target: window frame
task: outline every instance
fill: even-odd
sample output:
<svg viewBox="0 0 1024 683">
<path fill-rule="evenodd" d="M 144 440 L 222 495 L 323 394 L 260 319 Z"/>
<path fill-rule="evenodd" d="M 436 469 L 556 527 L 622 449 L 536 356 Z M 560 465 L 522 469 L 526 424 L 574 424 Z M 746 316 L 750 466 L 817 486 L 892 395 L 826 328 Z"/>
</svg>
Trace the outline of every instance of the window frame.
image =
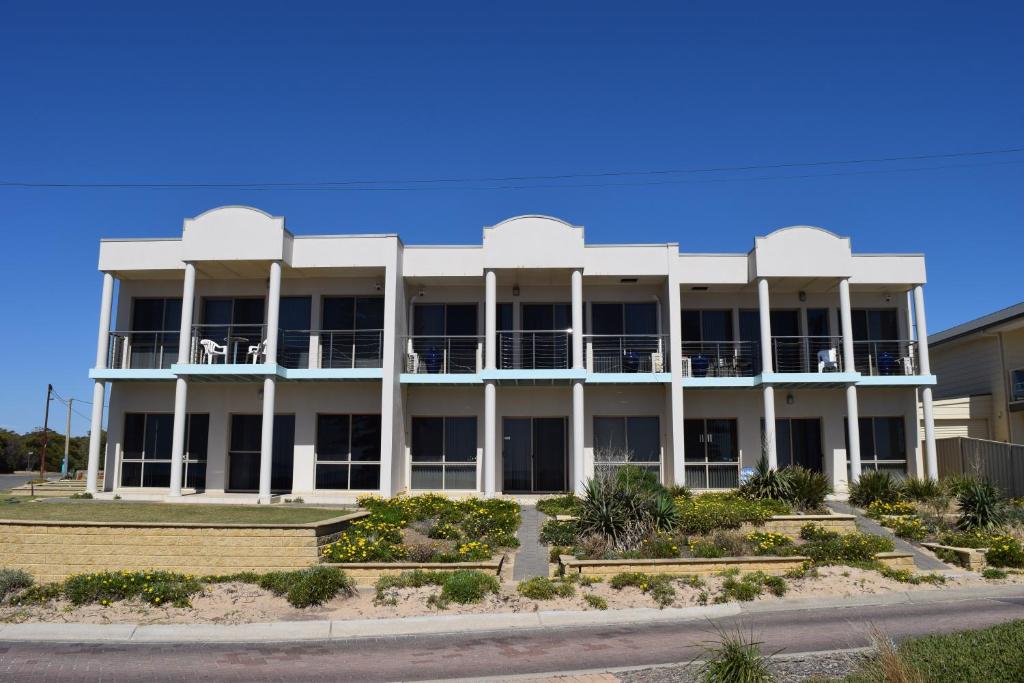
<svg viewBox="0 0 1024 683">
<path fill-rule="evenodd" d="M 1024 403 L 1024 367 L 1011 369 L 1009 372 L 1009 403 Z"/>
<path fill-rule="evenodd" d="M 868 469 L 879 470 L 883 466 L 902 465 L 902 476 L 907 478 L 910 455 L 909 451 L 910 443 L 907 432 L 905 416 L 897 415 L 878 415 L 874 416 L 858 416 L 858 433 L 860 437 L 860 447 L 861 455 L 860 460 L 862 472 Z M 888 458 L 882 459 L 877 458 L 877 435 L 875 424 L 876 420 L 895 420 L 900 424 L 903 441 L 902 447 L 904 456 L 902 460 Z M 851 469 L 848 418 L 844 418 L 844 434 L 846 449 L 846 464 L 848 479 L 851 478 Z M 870 424 L 871 434 L 870 452 L 872 457 L 866 459 L 865 454 L 866 450 L 863 435 L 863 425 L 866 420 Z M 891 468 L 884 471 L 892 472 Z"/>
<path fill-rule="evenodd" d="M 382 436 L 381 413 L 317 413 L 316 415 L 316 431 L 314 439 L 314 491 L 372 491 L 379 490 L 380 486 L 381 465 L 380 440 Z M 322 458 L 320 454 L 321 418 L 347 418 L 347 444 L 345 453 L 348 457 L 343 460 Z M 377 445 L 377 460 L 352 460 L 352 451 L 355 418 L 377 417 L 377 430 L 378 434 Z M 318 473 L 320 465 L 339 466 L 346 466 L 346 486 L 339 488 L 323 488 L 316 485 L 319 480 Z M 352 488 L 352 469 L 352 465 L 363 466 L 377 466 L 377 485 L 371 488 Z M 337 456 L 326 456 L 333 459 Z"/>
<path fill-rule="evenodd" d="M 479 435 L 480 421 L 477 415 L 416 415 L 410 417 L 409 428 L 409 453 L 407 471 L 410 491 L 478 491 L 480 487 L 480 470 Z M 441 420 L 441 456 L 440 460 L 416 461 L 414 452 L 416 445 L 414 436 L 415 430 L 413 426 L 416 420 Z M 473 420 L 474 430 L 473 459 L 469 461 L 463 460 L 448 461 L 448 438 L 449 420 L 468 419 Z M 417 467 L 441 467 L 441 488 L 418 488 L 413 485 L 413 475 Z M 449 488 L 447 484 L 449 467 L 467 472 L 471 463 L 474 469 L 474 488 Z"/>
<path fill-rule="evenodd" d="M 684 449 L 685 445 L 686 423 L 696 421 L 702 423 L 700 444 L 702 444 L 703 456 L 701 460 L 691 459 L 691 452 L 687 449 L 684 454 L 684 482 L 687 481 L 687 469 L 692 468 L 703 468 L 705 484 L 710 484 L 711 480 L 710 473 L 713 467 L 723 470 L 734 466 L 736 470 L 736 481 L 738 486 L 741 469 L 742 453 L 739 436 L 739 419 L 735 417 L 709 416 L 711 417 L 696 417 L 684 418 Z M 708 450 L 710 443 L 708 423 L 713 421 L 724 421 L 732 423 L 734 429 L 735 461 L 708 461 Z M 686 483 L 686 486 L 700 490 L 717 491 L 731 490 L 737 487 L 699 487 Z"/>
<path fill-rule="evenodd" d="M 596 473 L 599 465 L 605 468 L 614 468 L 623 466 L 628 464 L 635 465 L 643 469 L 656 472 L 659 481 L 664 481 L 664 446 L 662 436 L 662 424 L 661 415 L 656 414 L 630 415 L 615 414 L 617 415 L 593 415 L 591 422 L 593 443 L 592 448 L 592 456 Z M 652 419 L 656 421 L 657 451 L 657 460 L 636 460 L 620 462 L 612 461 L 598 461 L 596 457 L 599 445 L 597 443 L 598 420 L 622 420 L 622 426 L 625 452 L 630 452 L 630 421 L 639 419 Z"/>
<path fill-rule="evenodd" d="M 123 414 L 121 446 L 118 461 L 117 488 L 144 489 L 163 489 L 168 487 L 162 486 L 144 486 L 146 465 L 166 465 L 170 467 L 174 457 L 170 455 L 166 458 L 146 458 L 147 427 L 150 416 L 171 416 L 173 430 L 173 412 L 158 411 L 146 412 L 127 411 Z M 209 413 L 187 413 L 184 441 L 184 451 L 182 457 L 182 476 L 181 480 L 183 488 L 205 489 L 206 471 L 209 447 Z M 141 414 L 143 421 L 143 428 L 141 436 L 141 448 L 137 457 L 125 457 L 124 444 L 127 440 L 128 417 Z M 206 451 L 200 458 L 191 452 L 192 430 L 192 422 L 195 417 L 206 418 Z M 124 484 L 124 467 L 126 463 L 130 465 L 139 464 L 138 485 L 128 485 Z M 202 486 L 188 486 L 190 465 L 203 466 Z"/>
</svg>

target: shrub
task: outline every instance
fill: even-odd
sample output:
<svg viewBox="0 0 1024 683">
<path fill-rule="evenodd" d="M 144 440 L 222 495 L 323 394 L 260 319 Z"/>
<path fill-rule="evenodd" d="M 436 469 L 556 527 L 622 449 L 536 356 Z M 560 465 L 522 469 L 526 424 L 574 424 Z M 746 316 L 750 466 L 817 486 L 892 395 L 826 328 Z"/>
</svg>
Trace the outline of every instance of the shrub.
<svg viewBox="0 0 1024 683">
<path fill-rule="evenodd" d="M 964 485 L 957 497 L 960 511 L 957 527 L 964 530 L 977 529 L 989 529 L 1001 526 L 1006 520 L 1006 506 L 999 491 L 990 483 L 983 481 L 972 481 Z"/>
<path fill-rule="evenodd" d="M 849 499 L 852 504 L 861 507 L 866 507 L 876 500 L 880 500 L 884 502 L 896 502 L 900 496 L 900 484 L 890 473 L 882 470 L 867 470 L 862 473 L 857 481 L 852 483 L 849 488 Z"/>
<path fill-rule="evenodd" d="M 678 512 L 652 473 L 634 466 L 619 467 L 614 474 L 606 473 L 591 479 L 586 483 L 585 494 L 580 503 L 578 517 L 578 532 L 580 536 L 597 535 L 605 537 L 612 548 L 619 551 L 636 551 L 644 541 L 657 531 L 667 531 L 676 527 L 678 522 Z"/>
<path fill-rule="evenodd" d="M 774 595 L 781 597 L 787 592 L 787 586 L 783 578 L 758 571 L 745 574 L 738 578 L 734 575 L 728 575 L 722 583 L 722 592 L 715 600 L 720 603 L 731 601 L 750 601 L 761 595 L 766 589 Z"/>
<path fill-rule="evenodd" d="M 951 531 L 940 534 L 939 539 L 942 544 L 954 547 L 978 549 L 979 548 L 989 548 L 993 543 L 993 534 L 979 529 L 975 529 L 970 531 Z"/>
<path fill-rule="evenodd" d="M 753 499 L 770 499 L 784 501 L 790 500 L 792 493 L 792 486 L 790 482 L 789 473 L 785 470 L 778 470 L 770 467 L 766 454 L 762 454 L 755 467 L 754 473 L 739 489 L 741 495 Z"/>
<path fill-rule="evenodd" d="M 1020 542 L 1011 536 L 993 536 L 991 540 L 991 544 L 986 554 L 986 562 L 992 566 L 1001 567 L 1024 568 L 1024 548 Z"/>
<path fill-rule="evenodd" d="M 517 589 L 520 594 L 527 598 L 538 600 L 549 600 L 558 597 L 572 597 L 575 593 L 575 589 L 571 583 L 564 581 L 555 581 L 547 577 L 534 577 L 527 580 L 521 581 L 518 585 Z"/>
<path fill-rule="evenodd" d="M 321 605 L 340 594 L 349 597 L 354 594 L 354 584 L 345 572 L 331 567 L 319 566 L 304 570 L 285 572 L 270 572 L 259 578 L 258 585 L 276 595 L 285 597 L 292 606 L 299 608 Z"/>
<path fill-rule="evenodd" d="M 916 574 L 908 569 L 894 569 L 883 565 L 878 567 L 879 573 L 883 576 L 899 582 L 914 585 L 918 585 L 924 583 L 929 583 L 937 585 L 941 585 L 946 583 L 946 577 L 934 573 L 928 574 Z"/>
<path fill-rule="evenodd" d="M 109 606 L 112 602 L 136 598 L 155 606 L 172 605 L 176 607 L 188 607 L 192 596 L 202 592 L 203 583 L 193 576 L 163 571 L 123 571 L 73 575 L 65 580 L 60 589 L 64 596 L 74 605 L 97 604 Z"/>
<path fill-rule="evenodd" d="M 692 496 L 692 492 L 687 486 L 678 484 L 673 484 L 666 487 L 666 492 L 673 500 L 677 498 L 688 498 Z"/>
<path fill-rule="evenodd" d="M 690 552 L 696 558 L 720 558 L 726 556 L 726 551 L 722 548 L 716 545 L 713 541 L 706 539 L 698 539 L 690 541 Z"/>
<path fill-rule="evenodd" d="M 785 535 L 771 532 L 752 532 L 746 536 L 746 539 L 751 545 L 755 554 L 762 555 L 772 555 L 776 554 L 780 548 L 792 546 L 792 540 Z"/>
<path fill-rule="evenodd" d="M 12 596 L 34 585 L 34 580 L 32 576 L 23 570 L 17 569 L 0 569 L 0 602 L 5 601 L 8 596 Z"/>
<path fill-rule="evenodd" d="M 902 482 L 900 488 L 902 495 L 907 498 L 917 501 L 922 502 L 928 501 L 942 496 L 944 492 L 942 486 L 936 479 L 909 477 Z"/>
<path fill-rule="evenodd" d="M 539 500 L 536 505 L 537 510 L 542 513 L 549 516 L 564 515 L 574 515 L 578 513 L 579 501 L 575 495 L 570 493 L 566 495 L 552 497 Z"/>
<path fill-rule="evenodd" d="M 628 572 L 614 575 L 609 584 L 613 589 L 620 590 L 626 587 L 634 587 L 650 595 L 661 608 L 668 606 L 674 601 L 676 594 L 675 588 L 672 584 L 672 577 L 662 574 L 647 574 L 640 572 Z"/>
<path fill-rule="evenodd" d="M 540 542 L 548 545 L 569 546 L 575 544 L 579 533 L 579 526 L 577 522 L 573 520 L 560 521 L 551 519 L 545 522 L 541 529 L 539 538 Z"/>
<path fill-rule="evenodd" d="M 963 474 L 954 474 L 946 477 L 940 483 L 941 487 L 951 496 L 955 498 L 959 496 L 965 489 L 972 484 L 978 482 L 974 476 Z"/>
<path fill-rule="evenodd" d="M 826 497 L 833 492 L 833 488 L 827 476 L 800 466 L 791 466 L 783 470 L 790 487 L 790 493 L 787 500 L 800 510 L 809 511 L 818 511 L 823 509 Z"/>
<path fill-rule="evenodd" d="M 591 594 L 586 594 L 584 599 L 588 606 L 600 610 L 608 610 L 608 605 L 607 600 L 603 597 Z"/>
<path fill-rule="evenodd" d="M 496 577 L 480 571 L 470 570 L 457 570 L 448 574 L 443 584 L 441 595 L 442 600 L 465 604 L 481 602 L 488 593 L 499 593 L 500 585 Z"/>
<path fill-rule="evenodd" d="M 679 557 L 680 545 L 680 540 L 670 534 L 659 532 L 644 542 L 639 551 L 639 555 L 644 558 L 650 558 L 654 559 L 663 558 L 674 558 Z"/>
<path fill-rule="evenodd" d="M 759 525 L 774 515 L 790 513 L 790 507 L 783 502 L 769 499 L 752 500 L 734 493 L 708 493 L 694 496 L 690 498 L 676 498 L 676 504 L 680 514 L 679 526 L 682 531 L 691 534 L 707 534 L 717 529 L 736 529 L 746 522 Z"/>
<path fill-rule="evenodd" d="M 901 538 L 916 541 L 922 541 L 928 534 L 928 529 L 925 525 L 922 520 L 916 517 L 905 517 L 901 518 L 895 518 L 887 521 L 885 525 L 893 530 L 894 534 Z"/>
<path fill-rule="evenodd" d="M 768 658 L 760 652 L 761 643 L 754 641 L 752 635 L 746 636 L 738 629 L 733 633 L 719 630 L 719 642 L 712 646 L 705 646 L 706 658 L 697 673 L 703 683 L 771 683 L 775 680 L 770 670 Z"/>
<path fill-rule="evenodd" d="M 893 541 L 885 537 L 861 533 L 840 534 L 809 524 L 801 528 L 801 535 L 807 542 L 800 547 L 801 552 L 812 560 L 815 564 L 824 565 L 835 564 L 868 563 L 873 562 L 876 553 L 891 552 L 894 548 Z"/>
<path fill-rule="evenodd" d="M 991 567 L 986 567 L 981 573 L 982 577 L 988 580 L 1001 580 L 1008 577 L 1008 572 L 1002 569 Z"/>
<path fill-rule="evenodd" d="M 867 507 L 867 516 L 877 519 L 887 516 L 904 515 L 910 515 L 916 512 L 915 507 L 910 503 L 903 501 L 893 501 L 873 500 Z"/>
<path fill-rule="evenodd" d="M 447 572 L 435 571 L 412 570 L 395 575 L 382 575 L 375 584 L 375 594 L 374 603 L 379 604 L 388 604 L 393 605 L 397 603 L 397 589 L 406 588 L 417 588 L 429 585 L 442 586 L 447 576 Z"/>
<path fill-rule="evenodd" d="M 726 556 L 742 556 L 750 554 L 750 545 L 747 541 L 746 536 L 736 531 L 718 530 L 711 535 L 711 539 L 713 543 L 724 551 Z"/>
</svg>

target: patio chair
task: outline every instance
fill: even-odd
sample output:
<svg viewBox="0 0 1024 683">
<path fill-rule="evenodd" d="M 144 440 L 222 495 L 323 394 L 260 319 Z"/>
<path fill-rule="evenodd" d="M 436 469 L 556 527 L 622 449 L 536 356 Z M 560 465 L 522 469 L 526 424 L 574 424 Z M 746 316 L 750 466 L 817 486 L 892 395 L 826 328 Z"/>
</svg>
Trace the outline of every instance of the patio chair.
<svg viewBox="0 0 1024 683">
<path fill-rule="evenodd" d="M 709 360 L 701 354 L 690 359 L 694 377 L 703 377 L 708 376 Z"/>
<path fill-rule="evenodd" d="M 203 357 L 206 364 L 213 364 L 215 356 L 220 356 L 224 358 L 223 363 L 227 362 L 227 344 L 219 344 L 210 339 L 203 339 L 199 342 L 204 351 Z"/>
<path fill-rule="evenodd" d="M 897 374 L 898 366 L 897 361 L 893 354 L 887 351 L 884 351 L 878 355 L 878 363 L 879 375 L 888 376 Z"/>
<path fill-rule="evenodd" d="M 251 364 L 258 364 L 261 357 L 265 357 L 267 346 L 267 341 L 264 340 L 257 344 L 248 346 L 247 355 L 247 361 L 251 356 Z"/>
<path fill-rule="evenodd" d="M 827 372 L 838 372 L 839 368 L 837 356 L 837 349 L 834 347 L 820 350 L 817 352 L 818 368 L 818 373 Z"/>
</svg>

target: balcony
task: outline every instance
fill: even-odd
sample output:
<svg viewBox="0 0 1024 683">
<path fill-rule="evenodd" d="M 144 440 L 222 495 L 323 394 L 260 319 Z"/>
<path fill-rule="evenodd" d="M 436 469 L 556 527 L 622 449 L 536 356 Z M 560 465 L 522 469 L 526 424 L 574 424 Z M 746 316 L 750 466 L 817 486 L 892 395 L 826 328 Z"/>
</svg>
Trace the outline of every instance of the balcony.
<svg viewBox="0 0 1024 683">
<path fill-rule="evenodd" d="M 920 374 L 917 359 L 917 342 L 909 340 L 874 340 L 870 341 L 854 341 L 854 359 L 856 371 L 866 376 L 915 376 Z"/>
<path fill-rule="evenodd" d="M 730 378 L 741 377 L 752 377 L 759 372 L 760 355 L 758 342 L 740 341 L 717 341 L 687 342 L 683 341 L 682 346 L 682 377 L 726 377 Z"/>
<path fill-rule="evenodd" d="M 266 326 L 261 324 L 228 325 L 212 324 L 194 324 L 192 330 L 188 363 L 196 365 L 258 365 L 266 362 Z"/>
<path fill-rule="evenodd" d="M 573 367 L 571 331 L 566 330 L 533 330 L 529 331 L 498 331 L 497 336 L 498 345 L 496 362 L 498 370 L 567 370 Z"/>
<path fill-rule="evenodd" d="M 772 345 L 774 372 L 779 373 L 816 373 L 843 372 L 842 353 L 842 338 L 830 336 L 772 336 Z"/>
<path fill-rule="evenodd" d="M 404 372 L 408 374 L 423 375 L 476 374 L 483 368 L 483 351 L 484 337 L 476 335 L 422 336 L 405 337 L 405 357 Z"/>
<path fill-rule="evenodd" d="M 649 334 L 651 335 L 584 335 L 584 340 L 586 367 L 590 373 L 637 374 L 665 373 L 669 371 L 668 356 L 665 352 L 668 342 L 668 335 Z"/>
<path fill-rule="evenodd" d="M 111 331 L 109 335 L 108 353 L 106 367 L 118 370 L 142 370 L 169 369 L 177 360 L 180 334 L 176 331 Z"/>
</svg>

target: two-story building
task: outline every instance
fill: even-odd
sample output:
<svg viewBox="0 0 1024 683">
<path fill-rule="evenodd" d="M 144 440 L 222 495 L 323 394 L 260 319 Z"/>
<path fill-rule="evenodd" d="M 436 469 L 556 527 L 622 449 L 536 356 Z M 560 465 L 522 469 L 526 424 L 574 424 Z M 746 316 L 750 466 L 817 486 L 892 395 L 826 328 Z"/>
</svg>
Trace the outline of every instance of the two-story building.
<svg viewBox="0 0 1024 683">
<path fill-rule="evenodd" d="M 185 221 L 180 238 L 102 240 L 99 263 L 103 284 L 96 362 L 88 488 L 95 493 L 102 456 L 98 439 L 106 390 L 110 386 L 104 493 L 138 499 L 270 501 L 275 495 L 347 503 L 363 492 L 438 491 L 489 496 L 578 490 L 593 472 L 631 462 L 657 473 L 662 481 L 703 489 L 733 488 L 764 452 L 772 465 L 798 464 L 828 474 L 839 493 L 866 468 L 921 475 L 935 473 L 934 435 L 919 446 L 915 435 L 917 395 L 924 401 L 926 426 L 931 422 L 931 387 L 923 297 L 925 263 L 921 255 L 853 254 L 849 240 L 814 227 L 789 227 L 756 239 L 750 253 L 682 254 L 678 244 L 586 244 L 583 228 L 546 216 L 520 216 L 484 229 L 482 244 L 473 246 L 410 246 L 395 235 L 293 236 L 281 219 L 247 207 L 222 207 Z"/>
</svg>

